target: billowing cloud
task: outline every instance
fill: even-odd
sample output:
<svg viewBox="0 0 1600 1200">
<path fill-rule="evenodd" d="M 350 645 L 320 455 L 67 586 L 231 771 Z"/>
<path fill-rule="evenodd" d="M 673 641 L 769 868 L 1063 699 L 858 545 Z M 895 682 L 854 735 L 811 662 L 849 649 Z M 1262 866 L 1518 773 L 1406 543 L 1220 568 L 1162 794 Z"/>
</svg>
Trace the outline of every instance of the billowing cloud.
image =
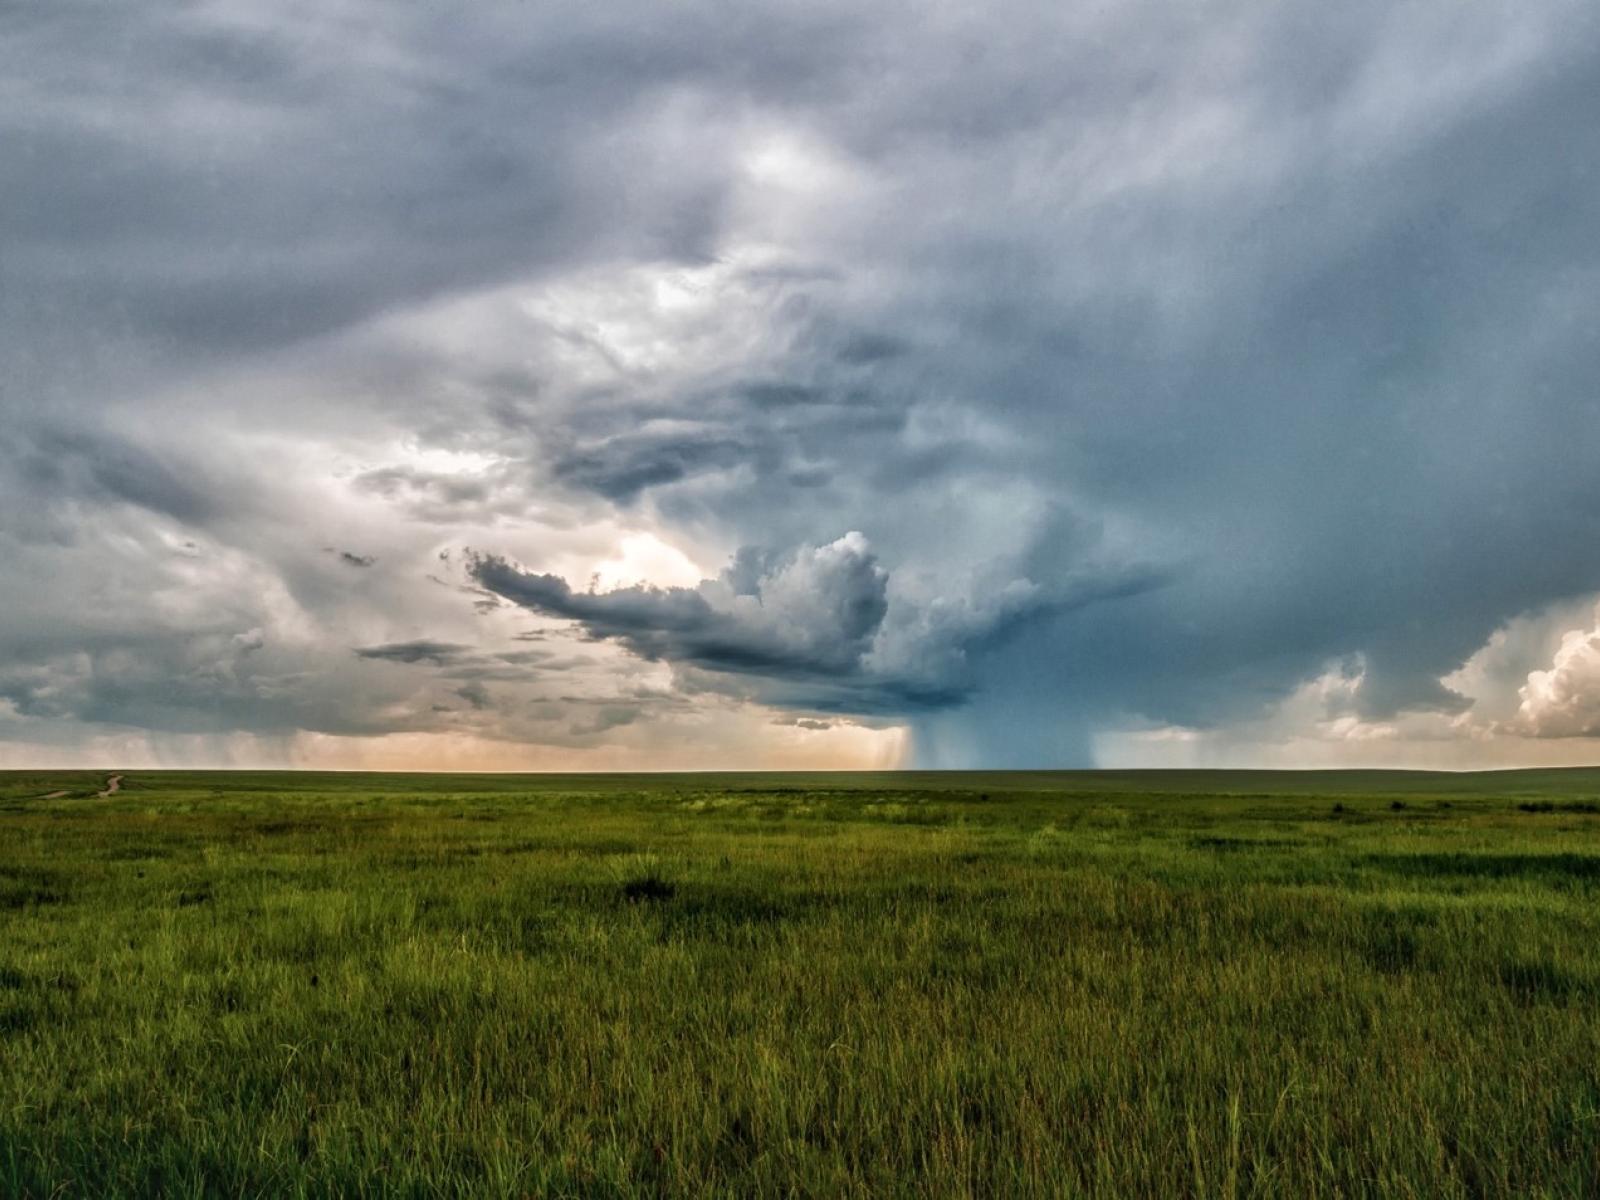
<svg viewBox="0 0 1600 1200">
<path fill-rule="evenodd" d="M 852 532 L 825 546 L 809 547 L 774 563 L 754 567 L 746 554 L 717 581 L 708 581 L 697 588 L 637 586 L 604 592 L 575 592 L 561 577 L 518 572 L 502 559 L 484 557 L 472 562 L 471 575 L 483 586 L 534 611 L 578 622 L 592 639 L 618 639 L 640 657 L 692 663 L 716 670 L 760 674 L 838 676 L 858 672 L 887 611 L 887 576 L 860 533 Z"/>
<path fill-rule="evenodd" d="M 635 656 L 680 667 L 692 686 L 719 687 L 716 676 L 741 677 L 750 696 L 781 707 L 844 713 L 895 715 L 950 708 L 966 702 L 975 686 L 968 656 L 1029 623 L 1108 597 L 1124 595 L 1158 583 L 1160 577 L 1139 571 L 1122 572 L 1053 594 L 1029 579 L 982 580 L 983 598 L 946 593 L 924 598 L 892 583 L 862 533 L 850 532 L 830 543 L 779 554 L 746 546 L 720 575 L 693 588 L 640 586 L 577 593 L 562 577 L 520 571 L 501 558 L 480 555 L 471 561 L 470 575 L 484 587 L 531 611 L 575 622 L 589 639 L 617 641 Z"/>
<path fill-rule="evenodd" d="M 1600 737 L 1600 609 L 1596 609 L 1594 627 L 1569 631 L 1564 634 L 1548 669 L 1533 671 L 1519 690 L 1520 704 L 1510 728 L 1531 736 L 1545 738 Z"/>
</svg>

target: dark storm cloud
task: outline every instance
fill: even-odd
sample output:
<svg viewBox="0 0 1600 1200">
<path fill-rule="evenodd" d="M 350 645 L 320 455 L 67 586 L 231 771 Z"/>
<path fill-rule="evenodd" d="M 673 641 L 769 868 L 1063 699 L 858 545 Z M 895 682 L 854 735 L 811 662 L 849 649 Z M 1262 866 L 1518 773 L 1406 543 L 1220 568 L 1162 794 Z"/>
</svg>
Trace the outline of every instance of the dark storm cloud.
<svg viewBox="0 0 1600 1200">
<path fill-rule="evenodd" d="M 79 0 L 17 18 L 0 61 L 12 83 L 0 130 L 7 161 L 49 165 L 11 173 L 0 229 L 9 251 L 4 273 L 42 304 L 86 307 L 98 320 L 148 329 L 205 354 L 234 353 L 321 334 L 393 304 L 449 288 L 582 259 L 584 253 L 703 258 L 712 252 L 722 188 L 712 159 L 701 172 L 650 137 L 652 111 L 704 89 L 755 87 L 776 94 L 811 88 L 842 32 L 832 18 L 788 15 L 780 37 L 757 21 L 726 21 L 711 6 L 667 13 L 648 5 L 605 12 L 489 6 L 463 22 L 451 7 L 336 3 L 283 20 L 269 7 L 240 3 L 193 11 L 138 4 L 109 8 Z"/>
<path fill-rule="evenodd" d="M 205 524 L 226 506 L 212 480 L 186 478 L 185 468 L 168 461 L 162 454 L 112 431 L 68 428 L 53 424 L 20 424 L 0 431 L 0 469 L 15 482 L 14 513 L 26 508 L 40 511 L 65 504 L 130 504 L 193 526 Z"/>
<path fill-rule="evenodd" d="M 490 696 L 486 687 L 480 682 L 470 682 L 455 690 L 454 694 L 467 702 L 472 709 L 481 711 L 491 707 Z"/>
<path fill-rule="evenodd" d="M 1509 619 L 1600 589 L 1600 347 L 1589 328 L 1599 298 L 1600 10 L 1577 2 L 1162 6 L 679 6 L 384 5 L 346 0 L 291 13 L 245 0 L 179 8 L 67 2 L 16 13 L 0 51 L 0 554 L 0 632 L 12 705 L 43 718 L 330 728 L 426 727 L 398 695 L 341 708 L 383 671 L 351 662 L 351 644 L 417 628 L 469 638 L 408 584 L 446 541 L 603 560 L 600 529 L 649 529 L 698 554 L 741 544 L 812 549 L 749 552 L 701 587 L 576 592 L 561 578 L 478 560 L 480 625 L 494 623 L 497 596 L 674 667 L 678 684 L 811 712 L 912 714 L 925 761 L 1041 765 L 1089 757 L 1093 732 L 1127 722 L 1218 726 L 1256 716 L 1332 663 L 1362 662 L 1354 710 L 1369 720 L 1469 703 L 1440 682 Z M 1587 735 L 1599 688 L 1588 654 L 1571 653 L 1519 728 L 1548 737 Z M 357 656 L 491 677 L 554 668 L 429 639 L 360 646 Z M 874 549 L 841 574 L 792 572 L 840 529 L 864 529 Z M 251 653 L 228 640 L 262 627 L 298 632 Z M 335 656 L 352 676 L 312 686 Z"/>
<path fill-rule="evenodd" d="M 1228 234 L 1251 272 L 1232 281 L 1234 312 L 1208 325 L 1212 340 L 1171 363 L 1104 381 L 1108 391 L 1144 413 L 1091 437 L 1091 485 L 1106 499 L 1190 529 L 1201 554 L 1184 586 L 1122 610 L 1097 612 L 1079 637 L 1057 647 L 1134 710 L 1198 725 L 1225 719 L 1335 656 L 1360 651 L 1368 664 L 1360 704 L 1369 717 L 1410 709 L 1459 709 L 1467 703 L 1438 684 L 1512 614 L 1600 585 L 1592 560 L 1576 549 L 1600 535 L 1600 483 L 1581 464 L 1600 450 L 1594 389 L 1582 383 L 1600 363 L 1592 340 L 1575 338 L 1571 301 L 1579 228 L 1600 218 L 1593 192 L 1577 186 L 1576 163 L 1600 161 L 1600 138 L 1572 115 L 1600 97 L 1594 60 L 1573 60 L 1496 103 L 1476 106 L 1372 167 L 1329 161 L 1295 182 L 1276 224 Z M 1546 136 L 1567 147 L 1559 158 L 1543 152 Z M 1335 231 L 1331 252 L 1307 256 Z"/>
<path fill-rule="evenodd" d="M 481 650 L 465 644 L 423 639 L 356 648 L 354 652 L 358 659 L 410 665 L 426 664 L 440 669 L 436 678 L 466 683 L 454 693 L 465 699 L 488 699 L 482 685 L 489 682 L 524 683 L 537 676 L 561 672 L 587 663 L 586 659 L 560 656 L 544 651 L 494 653 Z M 473 703 L 474 708 L 486 708 L 488 703 Z"/>
<path fill-rule="evenodd" d="M 750 448 L 730 439 L 651 438 L 628 435 L 615 438 L 588 449 L 574 451 L 553 462 L 553 475 L 563 482 L 591 491 L 619 503 L 630 503 L 646 488 L 675 483 L 703 471 L 735 467 L 751 460 Z"/>
<path fill-rule="evenodd" d="M 558 576 L 521 571 L 500 558 L 485 555 L 472 560 L 469 573 L 485 587 L 534 612 L 575 621 L 591 640 L 614 640 L 642 659 L 672 663 L 685 690 L 730 691 L 780 706 L 823 712 L 885 716 L 942 710 L 963 704 L 971 696 L 970 659 L 986 654 L 1036 624 L 1093 604 L 1136 594 L 1165 583 L 1164 573 L 1148 568 L 1091 566 L 1047 591 L 1027 580 L 991 580 L 982 598 L 962 605 L 950 597 L 891 599 L 891 579 L 861 535 L 852 533 L 830 544 L 782 553 L 747 546 L 719 576 L 695 588 L 642 586 L 579 593 Z"/>
<path fill-rule="evenodd" d="M 456 662 L 470 653 L 472 648 L 462 644 L 425 640 L 416 640 L 356 648 L 354 652 L 358 658 L 412 664 L 425 662 L 443 666 Z"/>
<path fill-rule="evenodd" d="M 569 729 L 572 734 L 580 736 L 593 736 L 635 723 L 641 717 L 643 710 L 638 705 L 618 705 L 608 704 L 597 707 L 588 718 L 574 722 Z"/>
<path fill-rule="evenodd" d="M 888 610 L 887 578 L 863 543 L 843 541 L 827 547 L 807 548 L 791 558 L 773 557 L 761 578 L 740 584 L 736 566 L 698 589 L 635 587 L 603 592 L 575 592 L 561 577 L 522 572 L 499 558 L 483 557 L 472 566 L 473 577 L 508 599 L 537 613 L 573 620 L 591 640 L 614 640 L 642 659 L 672 663 L 685 692 L 720 692 L 806 710 L 892 716 L 961 704 L 969 690 L 964 680 L 917 677 L 879 670 L 871 659 Z"/>
<path fill-rule="evenodd" d="M 807 549 L 775 566 L 745 594 L 730 591 L 725 604 L 713 604 L 716 589 L 634 587 L 602 592 L 575 592 L 561 577 L 520 572 L 502 559 L 486 556 L 471 563 L 471 576 L 485 587 L 532 611 L 576 621 L 592 639 L 616 639 L 641 658 L 695 664 L 714 670 L 767 675 L 844 676 L 858 671 L 887 612 L 887 576 L 858 534 L 829 546 Z"/>
<path fill-rule="evenodd" d="M 815 381 L 777 380 L 739 385 L 708 394 L 692 392 L 642 412 L 630 406 L 616 412 L 608 419 L 592 414 L 575 421 L 588 434 L 552 456 L 549 469 L 554 481 L 622 505 L 634 503 L 644 492 L 681 483 L 703 485 L 707 477 L 723 476 L 735 488 L 754 481 L 781 480 L 799 488 L 826 481 L 828 472 L 816 466 L 873 443 L 890 443 L 905 430 L 907 396 L 869 391 L 858 381 L 831 377 L 828 364 L 797 363 L 792 357 L 784 364 Z"/>
</svg>

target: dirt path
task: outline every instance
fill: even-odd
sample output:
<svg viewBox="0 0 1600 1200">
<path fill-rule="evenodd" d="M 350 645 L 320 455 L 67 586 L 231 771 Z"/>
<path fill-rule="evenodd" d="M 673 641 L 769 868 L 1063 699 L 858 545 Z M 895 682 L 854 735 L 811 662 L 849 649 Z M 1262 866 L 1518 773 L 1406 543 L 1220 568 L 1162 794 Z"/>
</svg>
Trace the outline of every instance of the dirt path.
<svg viewBox="0 0 1600 1200">
<path fill-rule="evenodd" d="M 99 798 L 107 797 L 117 793 L 120 789 L 121 783 L 123 776 L 119 774 L 113 774 L 108 777 L 105 789 L 95 794 Z"/>
<path fill-rule="evenodd" d="M 67 797 L 71 793 L 62 789 L 62 791 L 57 791 L 43 795 L 38 799 L 49 800 Z"/>
</svg>

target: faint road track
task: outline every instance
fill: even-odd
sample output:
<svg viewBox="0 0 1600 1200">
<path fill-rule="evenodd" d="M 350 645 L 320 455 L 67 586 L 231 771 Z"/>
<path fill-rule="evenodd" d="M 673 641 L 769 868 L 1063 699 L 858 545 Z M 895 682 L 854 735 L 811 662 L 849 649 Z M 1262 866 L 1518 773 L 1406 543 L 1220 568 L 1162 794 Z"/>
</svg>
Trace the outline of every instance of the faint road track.
<svg viewBox="0 0 1600 1200">
<path fill-rule="evenodd" d="M 113 774 L 108 777 L 105 789 L 95 794 L 98 797 L 107 797 L 117 793 L 120 789 L 121 783 L 123 776 L 119 774 Z"/>
</svg>

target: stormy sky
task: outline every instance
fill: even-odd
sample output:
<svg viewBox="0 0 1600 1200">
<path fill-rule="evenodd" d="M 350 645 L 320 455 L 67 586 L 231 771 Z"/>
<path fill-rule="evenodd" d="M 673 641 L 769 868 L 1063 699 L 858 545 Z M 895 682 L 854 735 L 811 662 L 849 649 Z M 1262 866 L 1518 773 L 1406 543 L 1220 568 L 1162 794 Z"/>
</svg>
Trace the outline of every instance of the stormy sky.
<svg viewBox="0 0 1600 1200">
<path fill-rule="evenodd" d="M 1588 0 L 1153 4 L 649 3 L 28 0 L 5 10 L 0 69 L 0 765 L 586 768 L 1184 765 L 1500 766 L 1600 760 L 1600 10 Z"/>
</svg>

